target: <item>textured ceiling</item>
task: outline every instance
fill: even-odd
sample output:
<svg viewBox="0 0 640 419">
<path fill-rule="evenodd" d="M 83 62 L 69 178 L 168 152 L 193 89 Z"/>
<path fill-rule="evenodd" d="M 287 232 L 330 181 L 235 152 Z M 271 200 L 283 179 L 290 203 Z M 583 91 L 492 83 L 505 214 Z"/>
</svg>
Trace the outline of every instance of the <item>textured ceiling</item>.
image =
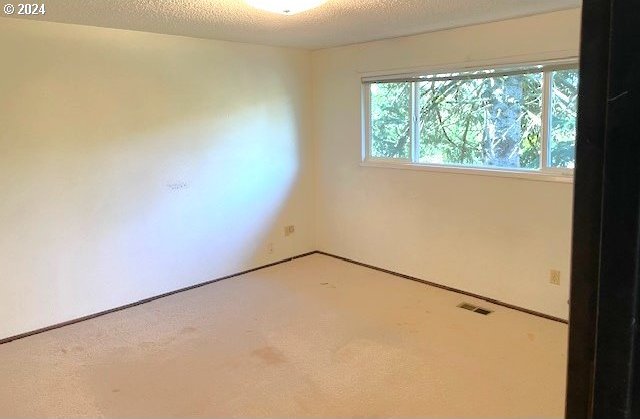
<svg viewBox="0 0 640 419">
<path fill-rule="evenodd" d="M 441 29 L 577 7 L 581 5 L 581 0 L 330 0 L 318 8 L 292 16 L 285 16 L 257 10 L 249 6 L 242 0 L 46 0 L 46 15 L 37 19 L 78 24 L 244 42 L 315 49 L 421 33 Z"/>
</svg>

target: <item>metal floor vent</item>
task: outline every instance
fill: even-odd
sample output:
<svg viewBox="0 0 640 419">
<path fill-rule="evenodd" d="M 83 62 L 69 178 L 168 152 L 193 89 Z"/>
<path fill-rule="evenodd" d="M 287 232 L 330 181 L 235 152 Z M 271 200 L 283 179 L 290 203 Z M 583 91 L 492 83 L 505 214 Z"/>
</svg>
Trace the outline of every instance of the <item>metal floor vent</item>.
<svg viewBox="0 0 640 419">
<path fill-rule="evenodd" d="M 467 303 L 464 302 L 460 304 L 457 307 L 474 312 L 479 314 L 486 315 L 487 315 L 493 312 L 493 311 L 477 306 Z"/>
</svg>

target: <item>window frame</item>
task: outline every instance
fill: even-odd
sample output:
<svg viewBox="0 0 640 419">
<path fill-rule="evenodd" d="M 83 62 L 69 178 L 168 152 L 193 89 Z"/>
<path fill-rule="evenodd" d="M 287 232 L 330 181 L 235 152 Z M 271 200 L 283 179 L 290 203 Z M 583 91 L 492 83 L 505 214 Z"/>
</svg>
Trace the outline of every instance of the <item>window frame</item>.
<svg viewBox="0 0 640 419">
<path fill-rule="evenodd" d="M 362 125 L 362 155 L 361 166 L 391 168 L 494 176 L 499 176 L 539 180 L 565 182 L 573 182 L 574 169 L 549 167 L 551 155 L 550 141 L 552 94 L 552 72 L 562 70 L 579 69 L 579 59 L 575 56 L 561 59 L 520 61 L 506 61 L 500 64 L 484 63 L 442 66 L 403 72 L 380 72 L 361 75 Z M 463 73 L 486 70 L 514 74 L 530 73 L 533 68 L 542 73 L 541 154 L 540 159 L 541 167 L 537 169 L 504 168 L 464 165 L 422 163 L 418 162 L 419 150 L 419 101 L 418 86 L 421 77 L 432 76 L 439 74 Z M 382 158 L 372 156 L 371 107 L 371 92 L 370 85 L 377 82 L 412 82 L 411 119 L 411 144 L 409 158 Z"/>
</svg>

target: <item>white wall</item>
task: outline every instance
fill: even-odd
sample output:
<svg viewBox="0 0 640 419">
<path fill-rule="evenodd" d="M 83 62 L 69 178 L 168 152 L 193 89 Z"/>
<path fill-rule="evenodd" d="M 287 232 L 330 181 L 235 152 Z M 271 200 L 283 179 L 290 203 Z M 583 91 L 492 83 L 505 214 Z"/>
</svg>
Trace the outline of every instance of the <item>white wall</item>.
<svg viewBox="0 0 640 419">
<path fill-rule="evenodd" d="M 309 134 L 310 114 L 310 52 L 62 24 L 0 19 L 0 338 L 40 328 L 314 250 L 312 175 Z M 296 224 L 296 235 L 285 239 L 283 229 L 286 224 Z M 269 242 L 274 242 L 274 254 L 268 253 Z"/>
<path fill-rule="evenodd" d="M 516 62 L 532 58 L 560 58 L 578 54 L 580 15 L 578 9 L 562 12 L 383 41 L 317 51 L 313 55 L 314 87 L 314 129 L 317 158 L 317 239 L 320 250 L 489 297 L 566 319 L 568 310 L 572 185 L 517 179 L 379 168 L 361 167 L 361 73 L 444 65 L 499 61 Z M 562 283 L 560 287 L 549 284 L 549 269 L 562 270 Z"/>
</svg>

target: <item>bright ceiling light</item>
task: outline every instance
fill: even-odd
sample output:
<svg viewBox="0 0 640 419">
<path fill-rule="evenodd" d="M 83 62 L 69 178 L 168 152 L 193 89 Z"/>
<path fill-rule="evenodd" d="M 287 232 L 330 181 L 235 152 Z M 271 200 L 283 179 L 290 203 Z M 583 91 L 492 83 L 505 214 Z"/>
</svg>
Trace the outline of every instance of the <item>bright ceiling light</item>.
<svg viewBox="0 0 640 419">
<path fill-rule="evenodd" d="M 271 12 L 287 15 L 291 15 L 305 11 L 319 6 L 328 0 L 246 0 L 247 3 L 253 7 Z"/>
</svg>

